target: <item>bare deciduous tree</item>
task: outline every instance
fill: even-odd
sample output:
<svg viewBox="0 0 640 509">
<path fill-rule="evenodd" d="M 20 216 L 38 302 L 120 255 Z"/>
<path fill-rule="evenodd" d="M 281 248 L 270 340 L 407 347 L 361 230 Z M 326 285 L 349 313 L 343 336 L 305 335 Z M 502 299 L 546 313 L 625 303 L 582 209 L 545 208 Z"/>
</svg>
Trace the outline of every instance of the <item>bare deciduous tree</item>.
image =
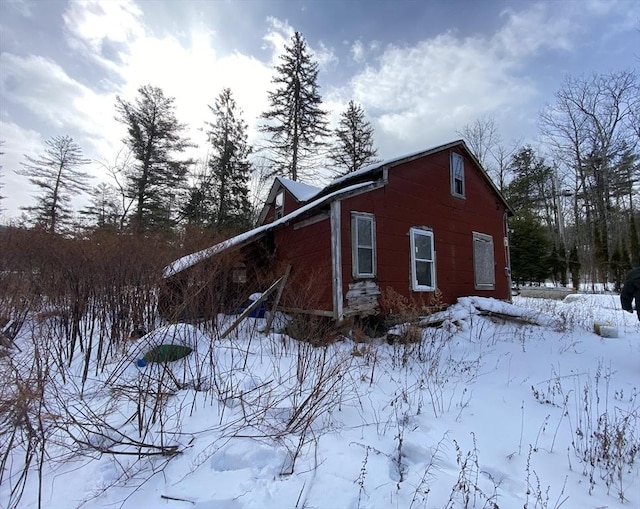
<svg viewBox="0 0 640 509">
<path fill-rule="evenodd" d="M 473 123 L 465 125 L 462 129 L 456 131 L 456 133 L 464 138 L 470 149 L 485 169 L 488 169 L 489 159 L 495 149 L 501 141 L 497 126 L 493 118 L 488 116 L 484 116 L 475 120 Z"/>
<path fill-rule="evenodd" d="M 637 74 L 632 71 L 621 71 L 608 74 L 596 74 L 586 77 L 567 77 L 562 87 L 556 94 L 556 101 L 542 112 L 540 120 L 541 131 L 561 168 L 561 176 L 566 176 L 567 181 L 560 185 L 572 185 L 574 242 L 585 247 L 584 255 L 589 259 L 592 272 L 592 279 L 606 281 L 610 273 L 611 257 L 614 247 L 622 238 L 620 217 L 633 213 L 632 197 L 637 190 L 638 166 L 628 164 L 637 154 L 640 139 L 636 124 L 637 113 L 640 108 L 640 87 Z M 629 189 L 628 199 L 615 201 L 616 189 Z"/>
</svg>

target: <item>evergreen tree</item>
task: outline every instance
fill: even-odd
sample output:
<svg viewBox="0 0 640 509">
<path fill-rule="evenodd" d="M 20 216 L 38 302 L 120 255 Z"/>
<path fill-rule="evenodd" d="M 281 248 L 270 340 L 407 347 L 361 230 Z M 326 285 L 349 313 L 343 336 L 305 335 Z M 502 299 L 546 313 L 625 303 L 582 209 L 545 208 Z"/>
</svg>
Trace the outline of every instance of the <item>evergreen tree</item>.
<svg viewBox="0 0 640 509">
<path fill-rule="evenodd" d="M 103 182 L 94 187 L 90 193 L 90 205 L 81 211 L 81 214 L 91 218 L 95 226 L 100 229 L 116 229 L 121 228 L 124 213 L 120 204 L 117 190 L 112 186 Z"/>
<path fill-rule="evenodd" d="M 320 148 L 324 146 L 324 138 L 328 135 L 326 113 L 321 107 L 322 101 L 318 91 L 319 87 L 317 83 L 318 64 L 312 59 L 304 39 L 298 31 L 292 37 L 291 46 L 286 46 L 279 65 L 275 67 L 276 74 L 271 82 L 276 85 L 276 89 L 268 94 L 270 109 L 260 115 L 266 122 L 260 126 L 260 130 L 269 136 L 268 147 L 271 151 L 272 175 L 279 174 L 296 181 L 311 168 Z"/>
<path fill-rule="evenodd" d="M 580 273 L 581 265 L 578 254 L 577 246 L 575 244 L 570 251 L 568 264 L 569 266 L 569 271 L 571 275 L 572 284 L 575 290 L 579 290 L 580 278 Z"/>
<path fill-rule="evenodd" d="M 78 168 L 89 163 L 83 156 L 81 148 L 68 136 L 57 136 L 45 141 L 47 146 L 44 153 L 35 158 L 25 155 L 26 162 L 21 162 L 22 170 L 16 170 L 17 174 L 28 177 L 29 181 L 39 189 L 35 206 L 20 208 L 33 214 L 33 220 L 51 233 L 58 231 L 63 224 L 67 221 L 71 213 L 70 202 L 72 197 L 81 193 L 86 189 L 89 175 Z"/>
<path fill-rule="evenodd" d="M 166 227 L 173 224 L 172 216 L 175 196 L 184 186 L 190 161 L 177 158 L 190 144 L 182 134 L 186 126 L 178 122 L 175 113 L 174 98 L 165 96 L 161 89 L 150 85 L 146 85 L 138 89 L 139 97 L 132 103 L 117 97 L 116 109 L 118 114 L 117 119 L 127 126 L 128 134 L 123 141 L 131 150 L 137 162 L 127 172 L 125 185 L 127 196 L 134 200 L 135 206 L 133 213 L 132 222 L 137 230 Z"/>
<path fill-rule="evenodd" d="M 617 244 L 612 254 L 610 263 L 611 267 L 611 271 L 614 283 L 614 289 L 617 293 L 621 291 L 627 272 L 632 268 L 629 262 L 629 254 L 624 243 L 622 242 Z"/>
<path fill-rule="evenodd" d="M 363 108 L 352 100 L 348 104 L 347 110 L 341 114 L 339 124 L 334 133 L 336 141 L 328 156 L 333 162 L 340 174 L 347 174 L 355 171 L 367 165 L 379 161 L 376 157 L 378 150 L 374 148 L 373 129 L 370 123 L 366 120 Z"/>
<path fill-rule="evenodd" d="M 545 229 L 538 218 L 530 214 L 523 214 L 510 221 L 510 226 L 513 231 L 511 237 L 511 257 L 512 277 L 514 282 L 519 285 L 526 283 L 541 283 L 552 273 L 548 263 L 550 246 Z"/>
<path fill-rule="evenodd" d="M 187 199 L 181 210 L 182 214 L 190 225 L 202 226 L 210 226 L 213 222 L 215 216 L 213 198 L 209 183 L 210 181 L 207 175 L 197 175 L 193 186 L 188 190 Z"/>
<path fill-rule="evenodd" d="M 252 168 L 248 158 L 252 150 L 247 141 L 247 125 L 240 116 L 241 114 L 229 88 L 225 88 L 217 98 L 213 107 L 209 106 L 214 118 L 214 122 L 207 122 L 208 129 L 207 134 L 211 149 L 208 164 L 208 171 L 207 181 L 200 184 L 191 194 L 189 204 L 193 211 L 200 211 L 196 214 L 206 221 L 207 215 L 209 225 L 219 228 L 246 229 L 251 225 L 251 207 L 249 197 L 249 181 Z"/>
<path fill-rule="evenodd" d="M 561 243 L 559 247 L 553 246 L 552 250 L 547 262 L 554 282 L 559 283 L 565 287 L 567 284 L 567 269 L 566 252 L 563 244 Z"/>
<path fill-rule="evenodd" d="M 545 219 L 549 228 L 553 227 L 554 205 L 553 196 L 554 192 L 553 185 L 553 169 L 545 163 L 543 159 L 537 156 L 530 145 L 522 148 L 512 156 L 511 169 L 515 178 L 506 186 L 504 191 L 506 199 L 518 213 L 534 214 Z"/>
<path fill-rule="evenodd" d="M 640 260 L 640 238 L 636 226 L 634 215 L 634 211 L 632 209 L 630 213 L 629 230 L 629 236 L 630 256 L 633 266 Z"/>
</svg>

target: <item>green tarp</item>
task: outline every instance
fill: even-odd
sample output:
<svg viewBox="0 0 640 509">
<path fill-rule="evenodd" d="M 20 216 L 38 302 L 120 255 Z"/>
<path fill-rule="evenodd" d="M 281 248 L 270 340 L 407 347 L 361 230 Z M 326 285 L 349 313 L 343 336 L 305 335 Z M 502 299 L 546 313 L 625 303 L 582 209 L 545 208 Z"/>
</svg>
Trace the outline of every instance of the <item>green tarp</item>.
<svg viewBox="0 0 640 509">
<path fill-rule="evenodd" d="M 150 362 L 161 363 L 175 361 L 187 356 L 192 352 L 192 348 L 182 345 L 165 344 L 154 347 L 144 355 L 143 360 L 148 363 Z"/>
</svg>

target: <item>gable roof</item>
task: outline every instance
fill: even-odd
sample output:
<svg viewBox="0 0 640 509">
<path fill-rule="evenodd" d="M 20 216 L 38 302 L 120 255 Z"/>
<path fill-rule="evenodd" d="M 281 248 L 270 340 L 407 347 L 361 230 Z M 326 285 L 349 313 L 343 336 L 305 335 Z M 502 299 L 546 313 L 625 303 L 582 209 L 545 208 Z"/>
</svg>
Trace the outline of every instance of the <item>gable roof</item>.
<svg viewBox="0 0 640 509">
<path fill-rule="evenodd" d="M 320 193 L 323 189 L 301 182 L 291 180 L 281 176 L 277 176 L 274 180 L 264 205 L 258 217 L 257 224 L 262 224 L 268 212 L 270 204 L 274 201 L 277 194 L 282 188 L 286 189 L 299 203 L 303 203 L 312 199 Z"/>
<path fill-rule="evenodd" d="M 458 148 L 464 151 L 468 157 L 472 160 L 479 169 L 482 177 L 491 188 L 505 206 L 510 215 L 514 215 L 514 212 L 500 191 L 484 169 L 482 165 L 463 140 L 461 139 L 452 142 L 384 161 L 363 167 L 356 171 L 335 179 L 328 184 L 321 193 L 330 192 L 335 189 L 363 178 L 370 178 L 372 173 L 394 167 L 435 153 L 454 148 Z"/>
</svg>

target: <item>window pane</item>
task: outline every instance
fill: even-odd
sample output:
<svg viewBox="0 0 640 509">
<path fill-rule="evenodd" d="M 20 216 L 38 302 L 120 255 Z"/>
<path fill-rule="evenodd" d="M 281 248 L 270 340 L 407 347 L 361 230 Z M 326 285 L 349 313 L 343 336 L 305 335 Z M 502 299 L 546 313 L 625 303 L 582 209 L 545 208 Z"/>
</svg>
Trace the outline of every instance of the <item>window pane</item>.
<svg viewBox="0 0 640 509">
<path fill-rule="evenodd" d="M 357 218 L 357 225 L 358 245 L 361 246 L 372 247 L 372 222 L 367 219 Z"/>
<path fill-rule="evenodd" d="M 464 196 L 464 159 L 461 155 L 456 153 L 451 153 L 451 189 L 453 194 L 461 196 Z"/>
<path fill-rule="evenodd" d="M 372 249 L 368 248 L 358 248 L 358 272 L 361 274 L 373 274 L 373 253 Z"/>
<path fill-rule="evenodd" d="M 432 287 L 431 266 L 431 262 L 416 261 L 416 277 L 418 285 Z"/>
<path fill-rule="evenodd" d="M 416 251 L 416 258 L 423 260 L 432 260 L 431 241 L 430 236 L 418 234 L 416 234 L 414 238 L 415 247 Z"/>
</svg>

